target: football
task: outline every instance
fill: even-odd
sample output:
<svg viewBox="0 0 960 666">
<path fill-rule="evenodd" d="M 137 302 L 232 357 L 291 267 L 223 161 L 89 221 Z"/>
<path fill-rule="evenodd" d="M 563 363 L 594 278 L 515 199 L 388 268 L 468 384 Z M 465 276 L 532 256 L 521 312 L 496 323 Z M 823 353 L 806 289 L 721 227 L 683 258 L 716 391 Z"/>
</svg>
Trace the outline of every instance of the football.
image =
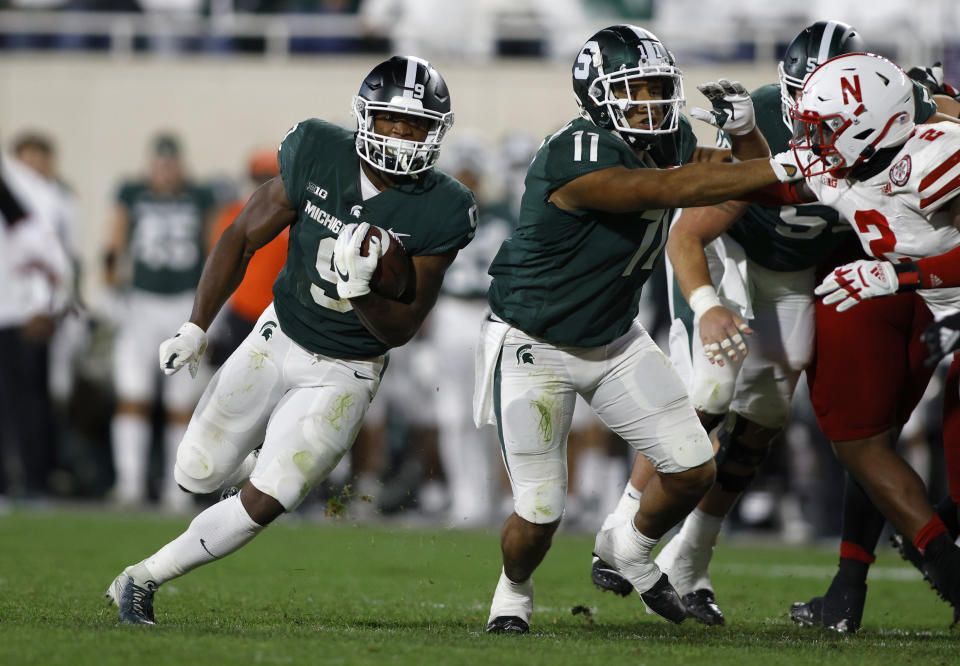
<svg viewBox="0 0 960 666">
<path fill-rule="evenodd" d="M 379 295 L 392 300 L 400 300 L 411 280 L 414 270 L 412 260 L 399 239 L 385 230 L 377 226 L 371 225 L 361 246 L 361 256 L 368 256 L 370 239 L 375 233 L 380 239 L 382 250 L 382 255 L 370 281 L 371 289 Z"/>
</svg>

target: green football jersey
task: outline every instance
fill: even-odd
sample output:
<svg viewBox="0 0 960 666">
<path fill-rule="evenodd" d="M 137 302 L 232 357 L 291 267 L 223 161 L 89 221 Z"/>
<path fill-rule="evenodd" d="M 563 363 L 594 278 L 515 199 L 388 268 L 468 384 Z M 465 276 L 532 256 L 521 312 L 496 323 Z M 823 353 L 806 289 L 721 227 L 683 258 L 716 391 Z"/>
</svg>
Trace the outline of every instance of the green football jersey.
<svg viewBox="0 0 960 666">
<path fill-rule="evenodd" d="M 175 194 L 159 195 L 151 191 L 147 183 L 142 180 L 122 184 L 116 198 L 128 211 L 129 219 L 128 250 L 132 259 L 133 269 L 131 286 L 141 290 L 163 294 L 173 294 L 196 289 L 205 259 L 206 235 L 206 220 L 214 205 L 214 196 L 209 188 L 188 184 Z"/>
<path fill-rule="evenodd" d="M 816 265 L 853 231 L 834 209 L 818 204 L 776 207 L 767 207 L 754 204 L 729 229 L 728 234 L 743 246 L 748 257 L 768 269 L 778 271 L 797 271 Z M 758 127 L 765 137 L 774 155 L 787 150 L 791 132 L 783 122 L 779 84 L 769 84 L 751 92 Z M 925 88 L 915 83 L 915 110 L 917 122 L 923 122 L 935 112 L 936 108 Z M 720 145 L 729 145 L 729 137 L 721 134 Z"/>
<path fill-rule="evenodd" d="M 298 344 L 312 352 L 339 358 L 371 358 L 385 353 L 389 349 L 363 326 L 348 299 L 339 299 L 336 287 L 337 278 L 332 262 L 335 242 L 344 224 L 366 222 L 395 232 L 411 256 L 440 254 L 464 247 L 473 238 L 477 212 L 473 194 L 455 179 L 433 168 L 411 182 L 387 189 L 364 201 L 360 188 L 360 157 L 356 154 L 354 132 L 314 118 L 298 123 L 287 133 L 279 149 L 280 170 L 288 200 L 299 213 L 290 230 L 287 260 L 274 285 L 274 302 L 281 329 Z"/>
<path fill-rule="evenodd" d="M 630 168 L 654 168 L 680 165 L 690 161 L 697 142 L 685 117 L 676 133 L 666 138 L 661 148 L 642 159 L 614 132 L 600 128 L 589 121 L 578 117 L 545 140 L 528 170 L 517 229 L 502 245 L 489 270 L 493 279 L 488 295 L 491 308 L 499 317 L 532 335 L 558 345 L 588 347 L 606 344 L 624 334 L 637 314 L 641 288 L 662 253 L 673 209 L 659 209 L 621 214 L 592 211 L 564 211 L 549 202 L 550 194 L 566 183 L 591 172 L 619 166 Z"/>
</svg>

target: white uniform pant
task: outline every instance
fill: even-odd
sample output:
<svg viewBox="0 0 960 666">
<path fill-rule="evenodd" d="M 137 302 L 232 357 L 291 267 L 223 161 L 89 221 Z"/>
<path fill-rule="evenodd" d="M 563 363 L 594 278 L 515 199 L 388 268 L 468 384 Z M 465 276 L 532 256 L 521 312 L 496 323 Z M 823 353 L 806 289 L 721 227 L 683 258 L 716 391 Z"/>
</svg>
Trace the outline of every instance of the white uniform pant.
<svg viewBox="0 0 960 666">
<path fill-rule="evenodd" d="M 495 357 L 492 393 L 494 410 L 501 437 L 502 453 L 513 490 L 515 512 L 527 521 L 540 524 L 552 523 L 562 517 L 567 486 L 566 443 L 577 393 L 581 395 L 597 416 L 663 473 L 678 473 L 700 465 L 713 458 L 713 449 L 688 398 L 682 382 L 671 363 L 636 320 L 625 334 L 608 345 L 590 348 L 555 346 L 497 320 L 486 318 L 481 339 L 489 348 L 481 350 L 480 359 Z M 487 392 L 480 380 L 475 397 L 477 416 L 485 416 L 483 402 Z"/>
<path fill-rule="evenodd" d="M 779 428 L 787 422 L 793 394 L 801 372 L 811 361 L 815 329 L 813 293 L 814 283 L 814 268 L 788 272 L 770 270 L 745 257 L 737 261 L 723 261 L 724 256 L 743 254 L 738 243 L 726 235 L 705 247 L 713 283 L 720 286 L 718 292 L 724 305 L 744 318 L 754 333 L 744 337 L 748 348 L 747 357 L 736 362 L 725 359 L 723 367 L 708 362 L 700 337 L 699 319 L 694 319 L 692 332 L 679 320 L 674 321 L 670 342 L 671 358 L 687 384 L 694 408 L 712 414 L 723 414 L 732 411 L 764 427 Z M 725 289 L 730 283 L 743 285 L 741 289 Z"/>
<path fill-rule="evenodd" d="M 288 512 L 296 507 L 315 484 L 326 478 L 353 443 L 365 413 L 378 388 L 385 357 L 363 360 L 342 360 L 308 352 L 288 338 L 279 327 L 272 303 L 263 313 L 251 333 L 222 366 L 204 392 L 178 450 L 175 472 L 177 483 L 192 492 L 205 493 L 216 491 L 247 455 L 262 442 L 263 446 L 250 480 L 257 489 L 279 501 Z"/>
</svg>

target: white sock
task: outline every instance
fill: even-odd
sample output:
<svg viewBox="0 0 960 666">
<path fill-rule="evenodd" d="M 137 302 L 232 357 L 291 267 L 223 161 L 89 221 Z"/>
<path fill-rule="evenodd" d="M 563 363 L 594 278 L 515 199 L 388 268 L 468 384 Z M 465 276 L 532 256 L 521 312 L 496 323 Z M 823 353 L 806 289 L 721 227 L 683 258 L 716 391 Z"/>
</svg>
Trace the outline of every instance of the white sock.
<svg viewBox="0 0 960 666">
<path fill-rule="evenodd" d="M 601 528 L 601 531 L 610 528 L 627 521 L 632 521 L 638 511 L 640 504 L 640 500 L 642 493 L 638 490 L 628 481 L 620 498 L 613 512 L 607 516 Z"/>
<path fill-rule="evenodd" d="M 716 517 L 706 513 L 698 508 L 694 508 L 685 520 L 679 534 L 680 538 L 685 542 L 686 547 L 698 550 L 712 550 L 716 543 L 723 524 L 724 517 Z"/>
<path fill-rule="evenodd" d="M 116 475 L 115 491 L 117 499 L 122 501 L 141 502 L 146 500 L 148 462 L 151 434 L 149 421 L 140 415 L 121 413 L 115 415 L 111 423 L 112 450 Z"/>
<path fill-rule="evenodd" d="M 253 539 L 264 527 L 252 520 L 242 505 L 239 495 L 235 495 L 208 508 L 195 517 L 185 532 L 139 564 L 145 566 L 150 576 L 158 585 L 177 577 L 201 565 L 223 557 L 235 551 Z"/>
<path fill-rule="evenodd" d="M 510 580 L 503 570 L 497 585 L 492 603 L 488 623 L 497 617 L 517 616 L 529 623 L 533 608 L 533 581 L 531 577 L 522 583 L 516 583 Z"/>
</svg>

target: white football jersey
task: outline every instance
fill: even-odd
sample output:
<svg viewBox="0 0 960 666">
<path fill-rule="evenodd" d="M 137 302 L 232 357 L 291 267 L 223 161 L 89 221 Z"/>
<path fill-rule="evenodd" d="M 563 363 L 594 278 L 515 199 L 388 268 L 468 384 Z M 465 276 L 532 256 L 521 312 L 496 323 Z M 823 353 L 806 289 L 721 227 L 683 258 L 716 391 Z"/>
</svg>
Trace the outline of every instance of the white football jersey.
<svg viewBox="0 0 960 666">
<path fill-rule="evenodd" d="M 960 245 L 960 231 L 954 224 L 953 202 L 960 192 L 960 123 L 943 122 L 929 125 L 918 125 L 915 132 L 894 158 L 888 168 L 864 181 L 853 181 L 835 178 L 827 174 L 810 178 L 805 181 L 821 202 L 835 209 L 852 224 L 867 255 L 895 263 L 938 255 Z M 919 290 L 937 320 L 960 310 L 960 288 Z"/>
</svg>

